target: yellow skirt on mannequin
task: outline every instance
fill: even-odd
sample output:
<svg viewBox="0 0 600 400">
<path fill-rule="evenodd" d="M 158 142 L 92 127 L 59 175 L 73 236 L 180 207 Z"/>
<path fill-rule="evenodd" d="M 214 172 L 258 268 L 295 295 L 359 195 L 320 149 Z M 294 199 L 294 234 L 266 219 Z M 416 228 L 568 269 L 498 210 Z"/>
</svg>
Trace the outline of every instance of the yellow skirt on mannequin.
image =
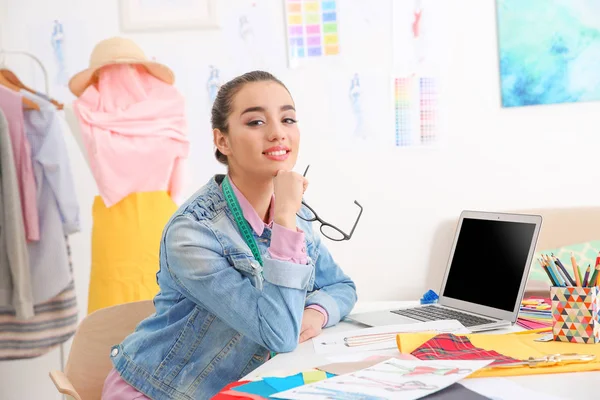
<svg viewBox="0 0 600 400">
<path fill-rule="evenodd" d="M 92 260 L 88 302 L 88 313 L 102 308 L 134 301 L 153 299 L 159 289 L 155 279 L 159 268 L 159 248 L 163 230 L 169 219 L 176 210 L 177 206 L 166 191 L 134 193 L 129 195 L 118 203 L 109 208 L 106 207 L 100 196 L 96 196 L 93 206 L 92 251 Z"/>
</svg>

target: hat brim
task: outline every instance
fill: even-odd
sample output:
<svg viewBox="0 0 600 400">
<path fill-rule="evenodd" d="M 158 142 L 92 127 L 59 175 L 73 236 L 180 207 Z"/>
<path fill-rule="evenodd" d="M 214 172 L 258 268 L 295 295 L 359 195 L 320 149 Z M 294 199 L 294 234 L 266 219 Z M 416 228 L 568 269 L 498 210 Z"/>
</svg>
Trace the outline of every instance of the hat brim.
<svg viewBox="0 0 600 400">
<path fill-rule="evenodd" d="M 70 80 L 68 85 L 71 92 L 78 97 L 94 82 L 96 73 L 99 69 L 109 65 L 122 64 L 130 64 L 141 65 L 145 67 L 149 73 L 164 82 L 172 85 L 175 79 L 172 70 L 166 66 L 157 62 L 128 59 L 117 59 L 105 64 L 86 69 L 74 75 Z"/>
</svg>

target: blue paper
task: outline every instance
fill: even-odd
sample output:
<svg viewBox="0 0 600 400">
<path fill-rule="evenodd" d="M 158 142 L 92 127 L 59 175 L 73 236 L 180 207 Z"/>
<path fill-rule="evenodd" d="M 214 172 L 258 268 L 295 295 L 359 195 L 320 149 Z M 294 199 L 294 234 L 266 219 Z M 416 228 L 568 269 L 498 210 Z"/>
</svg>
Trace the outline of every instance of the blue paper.
<svg viewBox="0 0 600 400">
<path fill-rule="evenodd" d="M 286 377 L 268 377 L 262 378 L 266 383 L 271 386 L 279 392 L 291 389 L 304 385 L 303 377 L 301 373 Z"/>
<path fill-rule="evenodd" d="M 239 392 L 248 393 L 258 395 L 266 398 L 273 394 L 280 392 L 275 389 L 263 380 L 258 380 L 260 381 L 255 381 L 247 383 L 243 385 L 234 387 L 231 390 Z"/>
<path fill-rule="evenodd" d="M 281 392 L 305 385 L 302 373 L 286 377 L 266 377 L 261 380 L 251 382 L 233 388 L 230 390 L 257 395 L 267 398 L 273 394 Z M 337 375 L 326 373 L 328 379 Z"/>
<path fill-rule="evenodd" d="M 296 388 L 304 385 L 305 384 L 302 373 L 286 377 L 268 377 L 262 378 L 265 382 L 279 392 L 280 392 Z M 334 377 L 334 374 L 326 373 L 328 379 L 329 378 Z"/>
</svg>

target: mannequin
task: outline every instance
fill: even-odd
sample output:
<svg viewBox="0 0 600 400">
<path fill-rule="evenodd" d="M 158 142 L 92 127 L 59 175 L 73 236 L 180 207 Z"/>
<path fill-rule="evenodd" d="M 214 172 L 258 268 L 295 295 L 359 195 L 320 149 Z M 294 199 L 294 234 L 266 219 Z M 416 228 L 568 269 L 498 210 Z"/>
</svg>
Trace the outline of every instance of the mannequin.
<svg viewBox="0 0 600 400">
<path fill-rule="evenodd" d="M 81 129 L 78 119 L 73 108 L 73 103 L 64 105 L 65 118 L 69 126 L 71 132 L 74 137 L 76 142 L 78 145 L 85 160 L 90 168 L 90 164 L 87 152 L 87 150 L 84 145 L 82 136 Z"/>
<path fill-rule="evenodd" d="M 69 82 L 69 89 L 78 99 L 64 106 L 65 119 L 97 185 L 98 194 L 94 198 L 91 211 L 92 217 L 90 281 L 88 291 L 88 313 L 107 307 L 134 301 L 153 299 L 159 290 L 156 280 L 156 269 L 159 262 L 159 246 L 164 226 L 178 207 L 173 198 L 180 189 L 181 159 L 187 158 L 189 143 L 185 118 L 185 103 L 182 95 L 173 87 L 174 75 L 167 66 L 147 59 L 138 45 L 128 39 L 115 37 L 99 42 L 92 52 L 89 67 L 75 74 Z M 95 142 L 97 151 L 88 151 L 89 141 Z M 152 121 L 143 113 L 152 107 Z"/>
</svg>

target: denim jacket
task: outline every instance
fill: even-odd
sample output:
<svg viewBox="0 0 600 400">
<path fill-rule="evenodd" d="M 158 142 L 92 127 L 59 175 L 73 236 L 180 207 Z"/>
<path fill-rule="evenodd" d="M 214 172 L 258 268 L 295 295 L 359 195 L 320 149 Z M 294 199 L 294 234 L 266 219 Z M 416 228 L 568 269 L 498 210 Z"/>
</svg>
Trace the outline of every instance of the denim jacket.
<svg viewBox="0 0 600 400">
<path fill-rule="evenodd" d="M 357 299 L 354 283 L 338 266 L 309 222 L 297 217 L 297 226 L 305 232 L 308 265 L 303 265 L 271 258 L 268 251 L 271 229 L 265 229 L 262 235 L 255 237 L 263 258 L 263 267 L 256 260 L 241 236 L 220 187 L 224 175 L 217 175 L 195 194 L 171 217 L 164 230 L 160 245 L 160 268 L 157 274 L 160 291 L 154 299 L 156 312 L 141 322 L 133 332 L 120 344 L 113 346 L 110 356 L 114 366 L 124 380 L 141 392 L 154 399 L 209 399 L 227 384 L 240 379 L 265 362 L 269 352 L 290 352 L 297 347 L 304 308 L 315 303 L 328 312 L 327 327 L 336 324 L 351 311 Z"/>
</svg>

